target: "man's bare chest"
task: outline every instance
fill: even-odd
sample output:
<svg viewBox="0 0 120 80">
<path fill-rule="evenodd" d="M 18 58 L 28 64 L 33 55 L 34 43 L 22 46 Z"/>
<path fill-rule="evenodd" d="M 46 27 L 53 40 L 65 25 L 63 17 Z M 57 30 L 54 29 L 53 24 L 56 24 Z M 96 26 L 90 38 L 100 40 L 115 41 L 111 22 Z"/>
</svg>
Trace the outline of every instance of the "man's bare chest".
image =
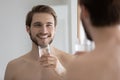
<svg viewBox="0 0 120 80">
<path fill-rule="evenodd" d="M 19 69 L 15 71 L 14 79 L 17 80 L 41 80 L 42 68 L 41 66 L 29 65 L 25 65 L 27 66 L 22 66 L 18 68 Z"/>
</svg>

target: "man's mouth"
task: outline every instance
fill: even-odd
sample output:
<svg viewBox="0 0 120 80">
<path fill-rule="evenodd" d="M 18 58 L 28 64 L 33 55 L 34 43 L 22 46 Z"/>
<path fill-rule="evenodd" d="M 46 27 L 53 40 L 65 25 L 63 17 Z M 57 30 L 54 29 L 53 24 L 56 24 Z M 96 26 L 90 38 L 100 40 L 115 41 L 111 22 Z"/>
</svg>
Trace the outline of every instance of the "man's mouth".
<svg viewBox="0 0 120 80">
<path fill-rule="evenodd" d="M 45 39 L 49 36 L 39 36 L 39 38 L 44 39 Z"/>
<path fill-rule="evenodd" d="M 41 39 L 47 39 L 48 37 L 48 35 L 39 35 L 37 36 Z"/>
</svg>

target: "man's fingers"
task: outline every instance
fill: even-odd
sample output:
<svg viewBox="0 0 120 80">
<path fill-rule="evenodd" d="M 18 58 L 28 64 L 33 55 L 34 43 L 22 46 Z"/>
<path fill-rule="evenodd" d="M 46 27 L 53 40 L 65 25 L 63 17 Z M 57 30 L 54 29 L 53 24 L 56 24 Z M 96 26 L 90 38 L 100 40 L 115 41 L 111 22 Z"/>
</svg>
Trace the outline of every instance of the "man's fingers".
<svg viewBox="0 0 120 80">
<path fill-rule="evenodd" d="M 51 58 L 51 60 L 41 60 L 40 63 L 41 65 L 45 65 L 43 64 L 48 65 L 46 64 L 51 65 L 51 64 L 56 65 L 57 64 L 57 60 Z"/>
<path fill-rule="evenodd" d="M 53 57 L 54 56 L 50 56 L 46 55 L 48 56 L 42 56 L 39 61 L 40 61 L 40 63 L 43 67 L 48 68 L 55 68 L 57 64 L 57 58 Z"/>
<path fill-rule="evenodd" d="M 55 57 L 51 56 L 43 56 L 40 58 L 40 62 L 43 61 L 52 61 L 57 60 Z"/>
<path fill-rule="evenodd" d="M 48 61 L 50 62 L 41 62 L 41 65 L 45 68 L 56 68 L 56 64 L 58 64 L 54 61 L 55 62 L 52 61 Z"/>
</svg>

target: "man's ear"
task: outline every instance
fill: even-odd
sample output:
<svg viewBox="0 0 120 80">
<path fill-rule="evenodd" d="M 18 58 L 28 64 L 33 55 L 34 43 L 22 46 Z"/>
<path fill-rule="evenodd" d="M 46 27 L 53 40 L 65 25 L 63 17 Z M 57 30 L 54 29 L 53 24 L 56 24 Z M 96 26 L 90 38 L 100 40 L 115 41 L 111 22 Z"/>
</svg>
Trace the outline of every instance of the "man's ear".
<svg viewBox="0 0 120 80">
<path fill-rule="evenodd" d="M 80 6 L 81 8 L 81 17 L 88 18 L 89 16 L 87 9 L 82 5 Z"/>
<path fill-rule="evenodd" d="M 26 26 L 26 30 L 29 34 L 30 32 L 30 27 L 28 26 Z"/>
</svg>

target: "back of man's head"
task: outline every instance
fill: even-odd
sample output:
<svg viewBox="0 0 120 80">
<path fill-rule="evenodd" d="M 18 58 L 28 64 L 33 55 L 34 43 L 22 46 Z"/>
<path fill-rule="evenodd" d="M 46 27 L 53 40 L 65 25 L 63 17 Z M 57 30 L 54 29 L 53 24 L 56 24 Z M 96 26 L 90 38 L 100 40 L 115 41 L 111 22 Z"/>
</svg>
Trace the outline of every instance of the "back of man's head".
<svg viewBox="0 0 120 80">
<path fill-rule="evenodd" d="M 92 25 L 99 27 L 104 26 L 102 27 L 107 26 L 113 25 L 120 24 L 120 0 L 79 0 L 79 4 L 82 6 L 83 5 L 89 13 Z"/>
</svg>

